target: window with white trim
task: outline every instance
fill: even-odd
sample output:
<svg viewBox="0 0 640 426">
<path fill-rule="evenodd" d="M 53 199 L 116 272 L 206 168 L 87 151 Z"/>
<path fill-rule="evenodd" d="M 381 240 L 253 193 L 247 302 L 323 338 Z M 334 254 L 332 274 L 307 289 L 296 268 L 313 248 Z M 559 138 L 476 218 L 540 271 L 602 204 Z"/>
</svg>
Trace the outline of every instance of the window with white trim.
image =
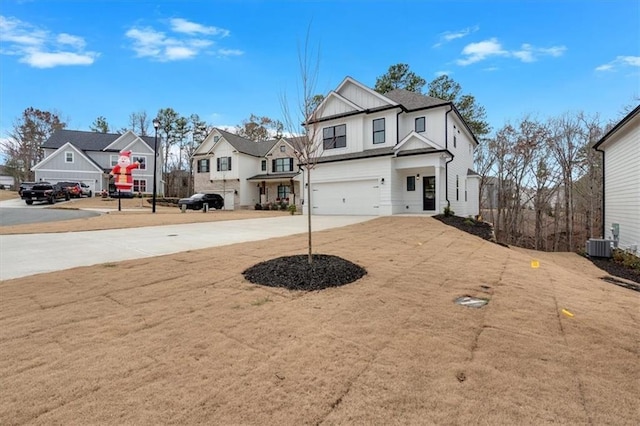
<svg viewBox="0 0 640 426">
<path fill-rule="evenodd" d="M 68 163 L 73 163 L 74 161 L 74 153 L 71 151 L 66 151 L 65 154 L 65 162 Z"/>
<path fill-rule="evenodd" d="M 293 171 L 293 158 L 278 158 L 272 160 L 272 171 L 275 172 L 288 172 Z"/>
<path fill-rule="evenodd" d="M 277 197 L 282 200 L 285 199 L 289 198 L 290 190 L 290 186 L 288 185 L 278 185 L 277 190 Z"/>
<path fill-rule="evenodd" d="M 110 158 L 110 164 L 112 168 L 116 166 L 118 164 L 118 160 L 119 156 L 117 155 L 111 155 Z"/>
<path fill-rule="evenodd" d="M 418 133 L 425 132 L 426 128 L 426 121 L 424 116 L 422 117 L 417 117 L 415 120 L 415 131 Z"/>
<path fill-rule="evenodd" d="M 346 123 L 341 125 L 331 127 L 323 128 L 323 146 L 325 150 L 337 148 L 346 148 Z"/>
<path fill-rule="evenodd" d="M 146 193 L 147 183 L 146 179 L 134 179 L 133 182 L 133 192 L 137 192 Z"/>
<path fill-rule="evenodd" d="M 384 117 L 379 119 L 373 119 L 373 144 L 379 144 L 385 142 L 385 121 Z"/>
<path fill-rule="evenodd" d="M 133 157 L 133 161 L 136 162 L 136 160 L 139 164 L 139 170 L 146 170 L 146 157 L 142 156 L 136 156 L 138 157 Z"/>
<path fill-rule="evenodd" d="M 230 157 L 220 157 L 218 158 L 217 159 L 217 171 L 231 171 L 232 169 L 232 158 Z"/>
<path fill-rule="evenodd" d="M 265 160 L 261 160 L 261 171 L 266 171 L 267 169 L 267 161 Z"/>
<path fill-rule="evenodd" d="M 199 159 L 197 163 L 197 172 L 200 173 L 206 173 L 210 171 L 210 159 Z"/>
</svg>

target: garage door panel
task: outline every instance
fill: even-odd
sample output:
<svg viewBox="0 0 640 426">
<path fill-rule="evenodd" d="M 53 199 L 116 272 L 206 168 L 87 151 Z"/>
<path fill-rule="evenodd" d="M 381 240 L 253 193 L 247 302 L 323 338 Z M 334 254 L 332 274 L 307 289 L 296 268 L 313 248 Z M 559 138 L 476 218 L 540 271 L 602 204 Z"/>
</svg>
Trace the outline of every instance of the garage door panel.
<svg viewBox="0 0 640 426">
<path fill-rule="evenodd" d="M 313 188 L 312 201 L 314 214 L 355 215 L 379 215 L 379 195 L 380 189 L 377 180 L 371 180 L 369 181 L 320 183 L 313 184 Z"/>
</svg>

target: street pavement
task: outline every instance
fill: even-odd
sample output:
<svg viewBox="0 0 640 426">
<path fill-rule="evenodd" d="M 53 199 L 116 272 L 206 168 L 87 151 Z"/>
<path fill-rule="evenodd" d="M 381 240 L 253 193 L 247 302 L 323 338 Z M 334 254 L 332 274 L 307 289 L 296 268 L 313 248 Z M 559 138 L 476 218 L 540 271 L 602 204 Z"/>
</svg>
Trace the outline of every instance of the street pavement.
<svg viewBox="0 0 640 426">
<path fill-rule="evenodd" d="M 303 215 L 264 218 L 123 229 L 41 234 L 0 235 L 0 280 L 4 280 L 77 267 L 133 259 L 150 257 L 192 250 L 274 238 L 307 232 L 307 217 Z M 345 226 L 370 220 L 374 218 L 370 216 L 313 216 L 312 231 L 318 231 Z"/>
</svg>

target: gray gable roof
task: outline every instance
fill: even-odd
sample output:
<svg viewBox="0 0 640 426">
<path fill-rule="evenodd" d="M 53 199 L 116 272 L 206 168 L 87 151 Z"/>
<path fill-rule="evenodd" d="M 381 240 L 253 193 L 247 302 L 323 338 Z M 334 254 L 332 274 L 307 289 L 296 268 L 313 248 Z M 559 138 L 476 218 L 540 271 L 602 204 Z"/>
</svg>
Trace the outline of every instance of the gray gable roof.
<svg viewBox="0 0 640 426">
<path fill-rule="evenodd" d="M 101 151 L 119 138 L 122 134 L 103 133 L 88 131 L 82 131 L 61 129 L 63 130 L 57 130 L 50 136 L 48 140 L 43 143 L 43 148 L 56 149 L 61 148 L 65 143 L 70 143 L 82 151 Z M 140 137 L 151 149 L 154 145 L 154 138 L 148 136 Z"/>
<path fill-rule="evenodd" d="M 216 129 L 225 139 L 231 145 L 239 152 L 256 157 L 264 157 L 278 141 L 274 140 L 269 140 L 261 142 L 256 142 L 218 128 Z"/>
<path fill-rule="evenodd" d="M 409 91 L 402 89 L 396 89 L 384 94 L 384 96 L 401 105 L 408 110 L 415 110 L 450 104 L 447 101 L 418 93 Z"/>
</svg>

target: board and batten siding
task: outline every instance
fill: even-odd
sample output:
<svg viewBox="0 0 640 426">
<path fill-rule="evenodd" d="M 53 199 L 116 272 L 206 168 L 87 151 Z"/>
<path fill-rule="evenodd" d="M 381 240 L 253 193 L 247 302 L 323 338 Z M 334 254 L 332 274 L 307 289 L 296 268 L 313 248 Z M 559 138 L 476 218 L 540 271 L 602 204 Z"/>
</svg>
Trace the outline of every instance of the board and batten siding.
<svg viewBox="0 0 640 426">
<path fill-rule="evenodd" d="M 601 147 L 605 154 L 605 192 L 604 196 L 605 208 L 605 238 L 612 238 L 611 229 L 613 222 L 620 225 L 619 246 L 623 248 L 628 248 L 633 245 L 640 249 L 640 117 L 636 117 L 627 127 L 622 129 Z"/>
</svg>

